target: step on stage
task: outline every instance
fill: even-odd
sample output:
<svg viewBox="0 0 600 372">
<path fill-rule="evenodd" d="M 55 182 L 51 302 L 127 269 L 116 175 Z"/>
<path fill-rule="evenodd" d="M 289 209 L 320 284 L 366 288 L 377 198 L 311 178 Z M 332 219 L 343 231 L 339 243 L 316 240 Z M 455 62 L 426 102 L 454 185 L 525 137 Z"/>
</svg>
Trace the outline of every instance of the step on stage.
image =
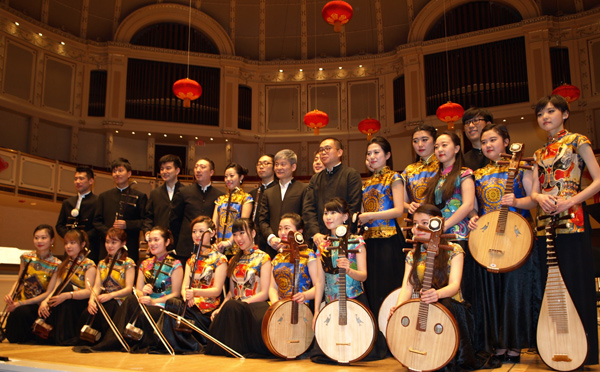
<svg viewBox="0 0 600 372">
<path fill-rule="evenodd" d="M 127 371 L 177 372 L 182 371 L 196 370 L 220 372 L 232 371 L 239 372 L 282 372 L 347 371 L 357 372 L 362 371 L 394 371 L 403 372 L 408 370 L 391 357 L 379 361 L 369 362 L 358 362 L 348 366 L 325 365 L 313 363 L 308 359 L 293 361 L 287 361 L 276 359 L 247 359 L 243 360 L 219 356 L 209 356 L 200 354 L 192 355 L 177 355 L 173 357 L 168 355 L 146 354 L 130 354 L 119 352 L 107 352 L 86 354 L 76 353 L 68 347 L 11 344 L 5 341 L 0 344 L 0 371 L 34 371 L 38 372 L 53 371 L 91 372 L 120 370 Z M 536 353 L 523 351 L 520 364 L 504 364 L 501 368 L 485 371 L 504 372 L 524 372 L 551 371 L 544 364 Z M 600 365 L 586 367 L 585 371 L 600 371 Z"/>
</svg>

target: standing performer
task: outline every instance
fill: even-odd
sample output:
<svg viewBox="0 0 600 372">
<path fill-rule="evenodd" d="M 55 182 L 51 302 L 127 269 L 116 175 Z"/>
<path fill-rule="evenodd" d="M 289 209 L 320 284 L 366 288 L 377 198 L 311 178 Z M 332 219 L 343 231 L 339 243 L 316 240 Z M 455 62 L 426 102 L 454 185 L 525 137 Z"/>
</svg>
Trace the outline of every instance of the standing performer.
<svg viewBox="0 0 600 372">
<path fill-rule="evenodd" d="M 105 243 L 105 247 L 107 251 L 107 257 L 99 262 L 96 277 L 94 283 L 94 291 L 99 301 L 105 308 L 109 316 L 114 317 L 124 298 L 132 292 L 135 276 L 135 264 L 132 259 L 128 257 L 125 247 L 127 236 L 123 229 L 112 228 L 107 231 Z M 100 332 L 102 336 L 111 332 L 108 324 L 103 316 L 99 312 L 96 302 L 91 295 L 88 304 L 87 310 L 83 312 L 80 322 L 81 325 L 86 325 L 93 330 Z"/>
<path fill-rule="evenodd" d="M 407 166 L 401 175 L 402 181 L 404 185 L 404 206 L 408 214 L 412 215 L 425 199 L 425 190 L 430 179 L 434 177 L 439 170 L 439 163 L 434 153 L 437 135 L 437 131 L 433 126 L 422 124 L 414 128 L 412 140 L 413 149 L 417 155 L 418 161 Z"/>
<path fill-rule="evenodd" d="M 471 142 L 472 148 L 468 152 L 464 153 L 464 165 L 474 171 L 487 165 L 488 160 L 484 155 L 482 150 L 481 137 L 482 129 L 487 125 L 493 123 L 493 116 L 489 110 L 482 108 L 472 107 L 465 111 L 462 118 L 464 132 L 467 139 Z"/>
<path fill-rule="evenodd" d="M 98 197 L 91 191 L 94 183 L 94 174 L 92 168 L 85 166 L 80 166 L 75 169 L 74 184 L 78 194 L 63 201 L 55 227 L 58 235 L 64 238 L 65 233 L 72 228 L 79 228 L 87 233 L 90 244 L 90 253 L 88 257 L 97 263 L 99 260 L 100 244 L 100 240 L 93 224 Z"/>
<path fill-rule="evenodd" d="M 544 262 L 538 261 L 539 255 L 533 253 L 521 268 L 505 273 L 490 273 L 481 265 L 477 267 L 479 279 L 476 284 L 484 295 L 477 297 L 478 301 L 472 304 L 474 314 L 483 314 L 477 318 L 481 323 L 474 325 L 479 331 L 475 334 L 476 344 L 481 345 L 488 351 L 494 350 L 496 356 L 505 362 L 519 363 L 521 348 L 535 348 L 537 319 L 542 297 L 539 284 L 545 279 L 540 276 Z M 505 193 L 509 171 L 509 165 L 498 165 L 502 153 L 508 153 L 510 138 L 507 128 L 501 124 L 488 124 L 482 129 L 481 142 L 483 153 L 491 162 L 486 166 L 474 172 L 478 214 L 482 216 L 490 212 L 500 210 L 503 205 L 509 206 L 509 210 L 516 212 L 531 221 L 529 210 L 535 206 L 530 196 L 532 184 L 532 172 L 520 168 L 514 179 L 513 186 L 513 193 Z M 469 226 L 470 230 L 478 229 L 479 216 L 475 216 L 470 219 Z M 527 234 L 527 230 L 520 233 Z"/>
<path fill-rule="evenodd" d="M 76 344 L 79 339 L 80 333 L 78 326 L 78 320 L 81 314 L 87 306 L 90 295 L 90 290 L 86 283 L 94 281 L 96 274 L 96 266 L 93 261 L 86 257 L 84 250 L 87 246 L 87 236 L 85 232 L 73 228 L 65 234 L 65 250 L 69 259 L 63 262 L 52 279 L 48 288 L 52 296 L 45 299 L 41 302 L 38 312 L 39 316 L 45 318 L 45 322 L 54 328 L 49 337 L 50 342 L 60 346 L 71 346 Z M 68 270 L 74 268 L 74 273 L 65 287 L 58 293 L 56 289 L 62 287 L 62 283 L 67 280 Z"/>
<path fill-rule="evenodd" d="M 369 141 L 367 149 L 367 160 L 374 173 L 363 185 L 363 197 L 362 212 L 358 217 L 362 225 L 368 228 L 363 235 L 367 248 L 367 270 L 369 277 L 365 282 L 365 291 L 368 298 L 370 307 L 376 320 L 378 319 L 379 309 L 387 295 L 402 285 L 403 270 L 398 271 L 398 267 L 404 260 L 403 248 L 406 244 L 404 237 L 397 227 L 395 218 L 401 218 L 403 214 L 404 189 L 399 174 L 393 170 L 391 147 L 390 143 L 382 137 L 374 137 Z"/>
<path fill-rule="evenodd" d="M 592 249 L 590 237 L 591 228 L 588 216 L 582 206 L 585 201 L 600 191 L 600 168 L 594 156 L 589 139 L 583 135 L 566 131 L 564 125 L 570 114 L 569 105 L 562 96 L 555 95 L 543 97 L 537 102 L 535 110 L 539 126 L 548 133 L 548 142 L 535 152 L 536 165 L 533 171 L 533 182 L 532 199 L 539 204 L 538 215 L 549 214 L 564 216 L 571 212 L 573 216 L 570 227 L 558 229 L 555 241 L 555 248 L 559 267 L 566 286 L 584 326 L 587 337 L 588 349 L 587 358 L 584 365 L 598 364 L 598 337 Z M 586 188 L 581 190 L 581 177 L 585 166 L 594 181 Z M 543 229 L 538 235 L 537 242 L 540 254 L 546 251 L 546 242 Z M 550 219 L 538 220 L 538 226 L 544 226 Z"/>
<path fill-rule="evenodd" d="M 116 186 L 117 187 L 106 191 L 99 195 L 94 220 L 94 225 L 96 229 L 101 235 L 101 239 L 104 239 L 109 228 L 114 227 L 125 230 L 127 237 L 127 242 L 128 254 L 136 263 L 138 260 L 139 234 L 143 226 L 143 221 L 147 199 L 146 193 L 133 189 L 129 181 L 132 174 L 132 167 L 128 160 L 123 158 L 119 158 L 111 163 L 112 176 Z M 101 249 L 99 259 L 103 259 L 106 255 L 105 249 Z"/>
<path fill-rule="evenodd" d="M 257 175 L 261 180 L 261 184 L 256 188 L 249 192 L 253 200 L 253 204 L 251 216 L 256 227 L 259 227 L 259 218 L 260 206 L 263 199 L 265 191 L 278 185 L 275 175 L 274 168 L 275 159 L 274 161 L 274 155 L 270 154 L 265 154 L 258 159 L 256 166 Z M 260 250 L 267 252 L 268 245 L 266 240 L 260 232 L 259 228 L 257 232 L 256 242 Z"/>
<path fill-rule="evenodd" d="M 232 237 L 232 225 L 235 220 L 242 218 L 251 218 L 253 200 L 251 196 L 243 190 L 241 186 L 244 178 L 249 171 L 241 165 L 234 163 L 230 163 L 225 169 L 225 182 L 228 190 L 228 194 L 222 195 L 215 201 L 215 209 L 213 215 L 213 220 L 216 226 L 217 249 L 230 257 L 240 250 L 234 246 L 234 240 Z"/>
<path fill-rule="evenodd" d="M 267 302 L 271 275 L 271 261 L 269 256 L 255 246 L 254 241 L 255 232 L 253 222 L 248 218 L 242 218 L 234 221 L 232 228 L 233 238 L 240 249 L 230 261 L 228 268 L 227 275 L 230 279 L 229 291 L 221 307 L 213 312 L 209 334 L 246 357 L 253 357 L 271 355 L 263 340 L 261 333 L 262 319 L 269 306 Z M 206 354 L 217 355 L 228 355 L 225 351 L 209 340 L 205 350 Z"/>
<path fill-rule="evenodd" d="M 54 242 L 54 229 L 49 225 L 42 224 L 36 227 L 33 234 L 33 241 L 36 251 L 27 252 L 21 255 L 21 260 L 19 276 L 23 278 L 20 290 L 15 296 L 7 295 L 3 298 L 7 305 L 4 313 L 9 313 L 8 318 L 4 327 L 3 335 L 12 343 L 26 342 L 34 339 L 31 329 L 31 325 L 37 318 L 38 304 L 49 295 L 48 287 L 51 280 L 62 261 L 52 255 L 51 248 Z M 18 283 L 14 284 L 11 292 L 15 291 Z"/>
</svg>

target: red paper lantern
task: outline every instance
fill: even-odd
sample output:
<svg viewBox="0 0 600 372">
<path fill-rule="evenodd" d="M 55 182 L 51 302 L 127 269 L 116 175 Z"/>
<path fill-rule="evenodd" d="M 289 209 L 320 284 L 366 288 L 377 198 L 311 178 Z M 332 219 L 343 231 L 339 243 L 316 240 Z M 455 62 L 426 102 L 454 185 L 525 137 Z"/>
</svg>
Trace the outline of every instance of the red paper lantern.
<svg viewBox="0 0 600 372">
<path fill-rule="evenodd" d="M 563 84 L 552 91 L 553 96 L 554 95 L 559 95 L 565 98 L 565 99 L 569 104 L 574 101 L 575 101 L 579 98 L 581 93 L 579 88 L 573 85 L 567 84 Z"/>
<path fill-rule="evenodd" d="M 322 16 L 325 21 L 330 24 L 334 26 L 334 32 L 341 32 L 341 26 L 347 23 L 352 17 L 353 13 L 353 9 L 347 2 L 343 1 L 330 1 L 323 7 L 322 12 Z"/>
<path fill-rule="evenodd" d="M 308 112 L 304 117 L 304 122 L 309 128 L 314 129 L 314 134 L 319 136 L 319 129 L 324 127 L 328 124 L 329 120 L 328 115 L 324 112 L 315 109 L 315 110 Z"/>
<path fill-rule="evenodd" d="M 454 122 L 462 118 L 464 111 L 463 107 L 459 104 L 449 101 L 439 107 L 436 112 L 436 116 L 442 121 L 448 123 L 448 129 L 453 130 L 454 128 Z"/>
<path fill-rule="evenodd" d="M 363 120 L 358 124 L 358 128 L 360 132 L 367 135 L 367 139 L 369 142 L 372 138 L 372 135 L 380 131 L 381 126 L 380 122 L 378 120 L 367 117 L 369 118 Z"/>
<path fill-rule="evenodd" d="M 191 105 L 191 100 L 197 99 L 201 96 L 202 92 L 202 88 L 199 83 L 195 81 L 188 78 L 184 78 L 177 81 L 173 84 L 173 93 L 179 98 L 183 100 L 183 107 L 189 108 Z"/>
</svg>

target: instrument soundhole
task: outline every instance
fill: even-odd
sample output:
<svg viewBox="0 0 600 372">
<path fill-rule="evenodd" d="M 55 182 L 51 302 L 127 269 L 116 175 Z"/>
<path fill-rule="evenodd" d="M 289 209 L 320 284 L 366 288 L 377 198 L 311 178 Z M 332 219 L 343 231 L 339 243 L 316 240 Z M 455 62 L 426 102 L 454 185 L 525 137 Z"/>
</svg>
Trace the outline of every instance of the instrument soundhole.
<svg viewBox="0 0 600 372">
<path fill-rule="evenodd" d="M 410 323 L 410 319 L 406 316 L 404 316 L 403 318 L 402 316 L 401 322 L 402 326 L 407 327 L 408 327 Z"/>
<path fill-rule="evenodd" d="M 434 332 L 437 334 L 441 334 L 443 331 L 443 326 L 439 323 L 434 326 Z"/>
</svg>

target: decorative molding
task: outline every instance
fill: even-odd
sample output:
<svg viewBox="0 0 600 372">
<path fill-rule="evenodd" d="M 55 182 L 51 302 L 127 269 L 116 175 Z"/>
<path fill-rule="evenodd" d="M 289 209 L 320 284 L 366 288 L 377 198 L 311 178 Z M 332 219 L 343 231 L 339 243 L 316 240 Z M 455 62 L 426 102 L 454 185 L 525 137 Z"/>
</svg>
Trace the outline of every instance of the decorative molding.
<svg viewBox="0 0 600 372">
<path fill-rule="evenodd" d="M 41 9 L 41 14 L 40 19 L 43 24 L 48 24 L 49 12 L 49 8 L 50 0 L 42 0 Z"/>
<path fill-rule="evenodd" d="M 122 4 L 122 0 L 115 0 L 115 5 L 113 15 L 113 39 L 114 39 L 120 26 L 119 21 L 121 14 Z"/>
<path fill-rule="evenodd" d="M 118 127 L 122 127 L 124 124 L 124 122 L 122 121 L 110 120 L 103 120 L 102 123 L 103 127 L 108 128 Z"/>
<path fill-rule="evenodd" d="M 301 26 L 301 59 L 305 60 L 308 59 L 308 48 L 307 15 L 307 0 L 301 0 L 301 12 L 300 16 Z"/>
<path fill-rule="evenodd" d="M 79 37 L 86 39 L 87 37 L 87 31 L 89 19 L 89 1 L 91 0 L 82 0 L 81 16 L 80 23 L 80 32 Z"/>
<path fill-rule="evenodd" d="M 69 158 L 71 162 L 76 163 L 78 162 L 78 152 L 79 132 L 79 128 L 75 126 L 71 128 L 71 134 L 70 149 Z"/>
<path fill-rule="evenodd" d="M 381 0 L 375 0 L 374 4 L 375 8 L 376 27 L 377 33 L 377 52 L 380 53 L 384 52 L 384 36 L 382 16 Z"/>
<path fill-rule="evenodd" d="M 258 21 L 259 27 L 259 61 L 265 61 L 266 57 L 266 28 L 265 23 L 266 25 L 266 0 L 260 0 L 259 3 L 260 6 L 259 11 L 259 23 Z"/>
<path fill-rule="evenodd" d="M 238 130 L 227 130 L 223 129 L 219 132 L 224 135 L 233 135 L 240 136 L 241 132 Z"/>
<path fill-rule="evenodd" d="M 231 40 L 235 43 L 236 22 L 236 0 L 230 0 L 230 4 L 229 23 L 230 31 L 229 35 Z"/>
<path fill-rule="evenodd" d="M 342 57 L 346 57 L 347 47 L 347 41 L 345 29 L 345 26 L 341 26 L 343 27 L 339 33 L 340 55 Z M 316 44 L 317 40 L 315 40 Z"/>
<path fill-rule="evenodd" d="M 37 155 L 38 153 L 39 131 L 39 117 L 31 116 L 29 122 L 30 122 L 29 145 L 29 153 L 33 155 Z"/>
</svg>

